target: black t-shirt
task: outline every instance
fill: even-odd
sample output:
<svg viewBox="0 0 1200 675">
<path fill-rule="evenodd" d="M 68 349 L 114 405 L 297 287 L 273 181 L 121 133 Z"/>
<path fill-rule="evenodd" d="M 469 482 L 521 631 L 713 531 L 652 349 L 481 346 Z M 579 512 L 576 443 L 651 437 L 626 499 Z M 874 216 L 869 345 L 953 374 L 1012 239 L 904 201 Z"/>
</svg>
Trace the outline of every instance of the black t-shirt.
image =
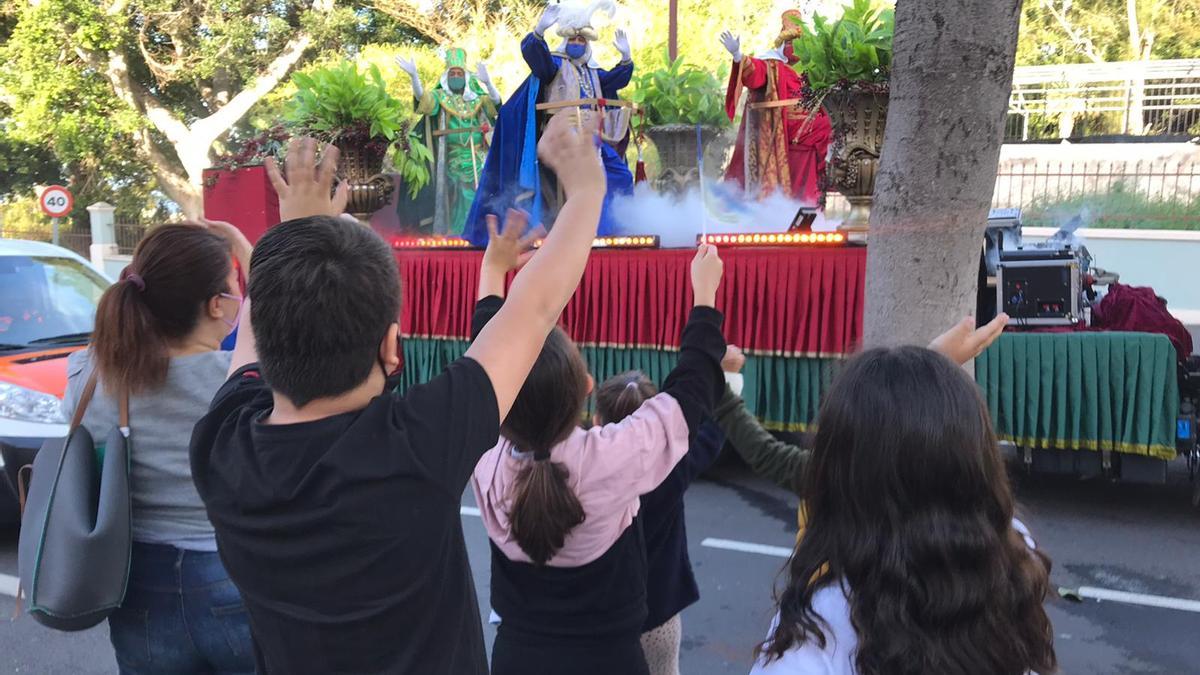
<svg viewBox="0 0 1200 675">
<path fill-rule="evenodd" d="M 478 607 L 461 526 L 460 497 L 479 457 L 499 441 L 498 407 L 490 380 L 479 363 L 463 357 L 427 384 L 411 388 L 405 395 L 381 394 L 362 410 L 307 423 L 275 426 L 260 422 L 273 406 L 271 393 L 254 365 L 237 372 L 216 394 L 209 413 L 196 425 L 191 447 L 193 476 L 215 529 L 222 560 L 249 610 L 259 673 L 356 673 L 487 674 L 486 658 Z"/>
</svg>

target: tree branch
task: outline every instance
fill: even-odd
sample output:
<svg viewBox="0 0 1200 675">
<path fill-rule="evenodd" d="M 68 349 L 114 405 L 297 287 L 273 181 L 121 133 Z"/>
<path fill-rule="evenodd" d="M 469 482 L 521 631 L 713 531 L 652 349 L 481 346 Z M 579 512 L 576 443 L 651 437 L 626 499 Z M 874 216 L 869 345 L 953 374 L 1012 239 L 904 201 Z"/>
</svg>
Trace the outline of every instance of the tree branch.
<svg viewBox="0 0 1200 675">
<path fill-rule="evenodd" d="M 200 141 L 209 144 L 237 122 L 264 96 L 274 89 L 300 60 L 305 52 L 311 44 L 311 38 L 305 33 L 293 39 L 252 84 L 241 91 L 214 113 L 193 123 L 191 130 Z"/>
<path fill-rule="evenodd" d="M 1047 8 L 1070 40 L 1079 49 L 1095 63 L 1104 63 L 1103 57 L 1097 53 L 1093 42 L 1081 31 L 1073 26 L 1065 13 L 1056 6 L 1054 0 L 1042 0 L 1042 5 Z"/>
<path fill-rule="evenodd" d="M 127 60 L 122 54 L 112 51 L 108 52 L 106 62 L 97 54 L 76 47 L 76 54 L 94 68 L 105 75 L 118 98 L 135 109 L 142 112 L 155 128 L 165 135 L 174 145 L 188 141 L 189 131 L 186 125 L 175 117 L 168 109 L 159 104 L 156 98 L 135 81 L 129 72 Z"/>
<path fill-rule="evenodd" d="M 376 0 L 373 5 L 380 11 L 398 20 L 440 45 L 448 45 L 454 42 L 454 34 L 462 32 L 455 30 L 454 23 L 458 17 L 454 7 L 445 7 L 442 11 L 435 14 L 421 11 L 417 6 L 406 0 Z"/>
</svg>

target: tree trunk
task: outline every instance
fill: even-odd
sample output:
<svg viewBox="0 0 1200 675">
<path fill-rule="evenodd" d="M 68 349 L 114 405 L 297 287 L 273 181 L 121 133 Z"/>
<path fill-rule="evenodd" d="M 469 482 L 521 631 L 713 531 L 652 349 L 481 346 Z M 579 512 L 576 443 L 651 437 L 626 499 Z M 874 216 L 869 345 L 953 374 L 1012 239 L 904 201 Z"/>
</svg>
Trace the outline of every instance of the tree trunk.
<svg viewBox="0 0 1200 675">
<path fill-rule="evenodd" d="M 894 59 L 890 85 L 890 106 L 871 218 L 866 290 L 865 343 L 868 347 L 902 343 L 924 344 L 961 318 L 975 313 L 977 277 L 987 216 L 992 199 L 1015 60 L 1021 0 L 924 0 L 897 3 Z"/>
</svg>

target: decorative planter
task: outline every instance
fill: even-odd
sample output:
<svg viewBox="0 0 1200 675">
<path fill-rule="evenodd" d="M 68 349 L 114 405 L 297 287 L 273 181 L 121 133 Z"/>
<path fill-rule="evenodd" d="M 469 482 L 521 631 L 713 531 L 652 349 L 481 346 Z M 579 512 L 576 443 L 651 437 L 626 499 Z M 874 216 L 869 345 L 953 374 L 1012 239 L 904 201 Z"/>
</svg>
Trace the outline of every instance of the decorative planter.
<svg viewBox="0 0 1200 675">
<path fill-rule="evenodd" d="M 656 191 L 678 195 L 683 194 L 690 186 L 698 184 L 701 176 L 699 168 L 696 143 L 696 129 L 694 125 L 678 124 L 650 127 L 645 132 L 657 148 L 662 168 L 653 185 Z M 701 142 L 704 148 L 720 135 L 720 129 L 716 127 L 706 126 L 701 128 Z"/>
<path fill-rule="evenodd" d="M 333 143 L 340 150 L 339 173 L 349 186 L 348 212 L 364 220 L 369 219 L 371 215 L 387 204 L 395 187 L 393 179 L 381 174 L 383 161 L 388 149 L 388 142 L 375 139 L 366 139 L 355 136 L 343 136 Z"/>
<path fill-rule="evenodd" d="M 879 91 L 830 92 L 824 99 L 823 105 L 830 117 L 834 137 L 831 158 L 827 165 L 825 186 L 844 195 L 851 206 L 850 214 L 841 226 L 842 230 L 852 233 L 864 233 L 868 230 L 869 217 L 884 135 L 889 99 L 886 89 Z"/>
</svg>

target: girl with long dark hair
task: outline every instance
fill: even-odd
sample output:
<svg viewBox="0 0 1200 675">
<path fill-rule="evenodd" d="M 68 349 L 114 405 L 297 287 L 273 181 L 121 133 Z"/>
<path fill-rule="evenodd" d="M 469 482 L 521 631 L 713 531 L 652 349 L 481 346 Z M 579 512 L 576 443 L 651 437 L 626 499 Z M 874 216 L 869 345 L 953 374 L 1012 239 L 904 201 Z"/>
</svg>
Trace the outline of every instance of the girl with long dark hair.
<svg viewBox="0 0 1200 675">
<path fill-rule="evenodd" d="M 128 588 L 123 604 L 109 618 L 110 636 L 121 673 L 253 673 L 254 663 L 248 618 L 241 599 L 218 557 L 214 531 L 191 478 L 188 449 L 193 426 L 207 411 L 212 398 L 225 379 L 232 355 L 219 349 L 222 341 L 237 324 L 243 303 L 234 258 L 246 270 L 251 247 L 243 235 L 229 224 L 207 222 L 203 225 L 164 225 L 156 227 L 137 245 L 131 264 L 100 299 L 90 349 L 70 356 L 68 387 L 63 404 L 70 416 L 94 372 L 98 383 L 82 422 L 94 438 L 103 440 L 117 422 L 119 397 L 129 396 L 132 446 L 130 452 L 133 546 Z"/>
<path fill-rule="evenodd" d="M 584 430 L 580 426 L 592 381 L 578 347 L 560 329 L 552 332 L 501 428 L 501 442 L 477 464 L 472 483 L 492 546 L 492 606 L 501 619 L 492 653 L 492 674 L 648 674 L 639 638 L 647 615 L 646 584 L 646 551 L 639 518 L 639 496 L 656 488 L 688 450 L 689 440 L 704 417 L 708 416 L 724 384 L 720 364 L 725 350 L 720 313 L 713 307 L 723 267 L 714 247 L 703 246 L 692 263 L 695 305 L 683 333 L 678 365 L 666 379 L 662 393 L 650 398 L 620 423 Z M 519 262 L 516 233 L 493 237 L 485 258 L 475 322 L 477 331 L 501 303 L 505 273 Z"/>
<path fill-rule="evenodd" d="M 927 348 L 872 349 L 852 359 L 834 383 L 819 414 L 814 448 L 803 479 L 808 521 L 786 569 L 787 584 L 778 597 L 778 614 L 752 673 L 762 674 L 823 673 L 870 675 L 1021 675 L 1031 672 L 1046 674 L 1056 669 L 1052 627 L 1042 605 L 1048 593 L 1049 559 L 1035 548 L 1025 528 L 1014 518 L 1015 504 L 988 412 L 973 381 L 949 359 Z"/>
</svg>

